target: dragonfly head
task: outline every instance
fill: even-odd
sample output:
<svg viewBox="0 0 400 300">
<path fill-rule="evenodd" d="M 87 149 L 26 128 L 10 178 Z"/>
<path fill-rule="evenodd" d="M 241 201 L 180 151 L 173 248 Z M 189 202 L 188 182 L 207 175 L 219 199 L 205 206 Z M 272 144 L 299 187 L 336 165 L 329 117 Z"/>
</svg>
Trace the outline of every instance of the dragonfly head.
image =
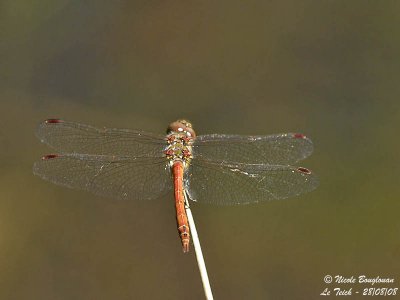
<svg viewBox="0 0 400 300">
<path fill-rule="evenodd" d="M 196 134 L 192 127 L 192 125 L 189 121 L 185 120 L 178 120 L 176 121 L 171 123 L 168 127 L 167 132 L 168 134 L 173 133 L 185 133 L 186 135 L 191 137 L 194 138 L 196 137 Z"/>
</svg>

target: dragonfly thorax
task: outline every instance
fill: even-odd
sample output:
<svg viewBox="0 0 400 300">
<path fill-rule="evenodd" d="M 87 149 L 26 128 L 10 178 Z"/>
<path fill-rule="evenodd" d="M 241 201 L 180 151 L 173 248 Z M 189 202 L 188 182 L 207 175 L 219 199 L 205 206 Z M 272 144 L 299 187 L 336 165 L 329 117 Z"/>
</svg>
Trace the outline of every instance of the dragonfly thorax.
<svg viewBox="0 0 400 300">
<path fill-rule="evenodd" d="M 185 133 L 178 133 L 175 132 L 168 134 L 166 139 L 168 144 L 164 151 L 164 153 L 169 161 L 171 165 L 176 161 L 183 161 L 185 166 L 189 165 L 190 162 L 193 157 L 192 154 L 192 146 L 193 138 Z"/>
</svg>

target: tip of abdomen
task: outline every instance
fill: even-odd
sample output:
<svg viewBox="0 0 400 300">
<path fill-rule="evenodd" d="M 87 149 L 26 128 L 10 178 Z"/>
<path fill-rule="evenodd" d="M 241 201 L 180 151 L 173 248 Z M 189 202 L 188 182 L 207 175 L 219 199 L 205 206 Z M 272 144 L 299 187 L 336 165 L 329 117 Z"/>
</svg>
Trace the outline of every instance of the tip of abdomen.
<svg viewBox="0 0 400 300">
<path fill-rule="evenodd" d="M 187 241 L 182 241 L 182 248 L 184 253 L 188 253 L 189 251 L 189 240 Z"/>
</svg>

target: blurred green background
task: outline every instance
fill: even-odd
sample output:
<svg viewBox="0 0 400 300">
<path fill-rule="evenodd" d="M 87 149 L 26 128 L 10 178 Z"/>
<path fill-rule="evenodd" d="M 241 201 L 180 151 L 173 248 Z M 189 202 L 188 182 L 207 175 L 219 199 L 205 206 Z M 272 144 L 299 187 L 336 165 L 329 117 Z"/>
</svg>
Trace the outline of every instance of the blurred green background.
<svg viewBox="0 0 400 300">
<path fill-rule="evenodd" d="M 192 204 L 215 299 L 317 299 L 325 287 L 338 287 L 322 282 L 325 275 L 394 277 L 396 283 L 377 287 L 400 287 L 400 187 L 399 183 L 400 9 L 400 1 L 207 1 L 193 2 L 171 1 L 19 1 L 2 0 L 0 7 L 0 299 L 204 299 L 194 252 L 183 255 L 177 233 L 172 195 L 152 202 L 116 201 L 56 186 L 32 175 L 32 163 L 51 150 L 33 136 L 37 124 L 45 118 L 57 117 L 101 127 L 130 128 L 163 133 L 170 121 L 184 117 L 192 121 L 198 134 L 207 133 L 265 134 L 285 132 L 303 132 L 314 140 L 315 154 L 300 164 L 315 171 L 320 179 L 320 187 L 313 192 L 293 199 L 239 207 L 222 207 Z M 366 285 L 340 285 L 361 292 Z"/>
</svg>

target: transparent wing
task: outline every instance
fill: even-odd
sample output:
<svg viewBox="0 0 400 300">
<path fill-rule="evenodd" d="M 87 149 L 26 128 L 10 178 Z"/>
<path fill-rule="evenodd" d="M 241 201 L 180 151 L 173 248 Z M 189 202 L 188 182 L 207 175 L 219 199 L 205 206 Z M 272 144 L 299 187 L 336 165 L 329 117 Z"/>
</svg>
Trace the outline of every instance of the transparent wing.
<svg viewBox="0 0 400 300">
<path fill-rule="evenodd" d="M 278 165 L 283 164 L 291 164 L 299 161 L 309 156 L 313 150 L 313 145 L 310 139 L 302 134 L 294 133 L 281 134 L 264 136 L 251 136 L 229 135 L 215 134 L 198 136 L 194 141 L 193 150 L 194 156 L 219 162 L 236 162 L 241 163 L 264 164 Z"/>
<path fill-rule="evenodd" d="M 138 158 L 134 159 L 127 157 L 119 157 L 103 155 L 90 155 L 66 154 L 64 155 L 51 155 L 45 156 L 42 160 L 35 163 L 33 169 L 34 174 L 44 179 L 59 185 L 65 186 L 76 189 L 86 190 L 98 195 L 115 198 L 144 200 L 158 198 L 172 188 L 172 181 L 170 173 L 170 169 L 165 158 Z"/>
<path fill-rule="evenodd" d="M 38 127 L 36 133 L 39 139 L 53 148 L 62 153 L 74 153 L 104 155 L 116 155 L 138 157 L 146 156 L 161 157 L 163 148 L 165 144 L 164 136 L 160 135 L 131 130 L 121 129 L 110 129 L 106 128 L 100 129 L 87 125 L 55 119 L 50 119 L 41 123 Z"/>
<path fill-rule="evenodd" d="M 220 164 L 210 161 L 194 159 L 185 176 L 185 183 L 189 198 L 195 201 L 205 203 L 224 205 L 247 204 L 276 199 L 282 199 L 298 195 L 312 190 L 316 188 L 318 184 L 318 179 L 311 171 L 305 168 L 280 165 L 252 164 L 240 164 L 242 163 L 230 164 L 226 163 Z"/>
</svg>

